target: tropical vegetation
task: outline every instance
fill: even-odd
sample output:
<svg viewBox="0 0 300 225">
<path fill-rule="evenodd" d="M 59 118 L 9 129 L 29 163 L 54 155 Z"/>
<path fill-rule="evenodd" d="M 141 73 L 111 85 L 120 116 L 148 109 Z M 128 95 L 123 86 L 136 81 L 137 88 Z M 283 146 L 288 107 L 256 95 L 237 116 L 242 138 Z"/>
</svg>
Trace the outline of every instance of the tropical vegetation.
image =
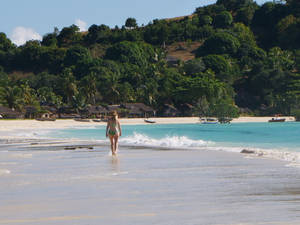
<svg viewBox="0 0 300 225">
<path fill-rule="evenodd" d="M 161 112 L 165 104 L 170 104 L 182 111 L 185 104 L 193 105 L 194 113 L 201 115 L 237 116 L 241 113 L 258 115 L 287 114 L 300 111 L 300 3 L 296 0 L 268 2 L 260 6 L 253 0 L 219 0 L 214 4 L 197 8 L 191 15 L 177 18 L 154 20 L 148 24 L 139 26 L 135 18 L 128 18 L 123 26 L 111 28 L 103 24 L 90 26 L 87 32 L 80 32 L 76 25 L 72 25 L 59 31 L 56 27 L 53 32 L 44 35 L 42 41 L 27 41 L 23 46 L 15 46 L 5 33 L 0 33 L 0 105 L 22 111 L 27 106 L 34 106 L 39 112 L 45 104 L 57 107 L 67 106 L 75 108 L 83 108 L 89 105 L 100 105 L 141 102 Z M 177 52 L 184 51 L 189 46 L 198 46 L 190 52 L 190 58 L 179 57 L 172 61 L 169 56 Z M 170 52 L 170 46 L 178 46 L 176 50 Z"/>
</svg>

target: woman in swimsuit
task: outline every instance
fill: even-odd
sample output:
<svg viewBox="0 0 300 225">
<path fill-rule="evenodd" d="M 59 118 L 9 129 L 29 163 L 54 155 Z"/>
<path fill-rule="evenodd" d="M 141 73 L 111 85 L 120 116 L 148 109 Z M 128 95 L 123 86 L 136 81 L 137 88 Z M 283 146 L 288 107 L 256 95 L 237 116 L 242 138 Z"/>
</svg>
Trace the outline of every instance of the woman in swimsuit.
<svg viewBox="0 0 300 225">
<path fill-rule="evenodd" d="M 118 119 L 118 115 L 116 111 L 115 111 L 111 114 L 111 118 L 108 120 L 106 130 L 106 137 L 110 137 L 112 155 L 116 155 L 117 150 L 118 146 L 118 141 L 119 135 L 120 137 L 122 133 L 120 124 Z"/>
</svg>

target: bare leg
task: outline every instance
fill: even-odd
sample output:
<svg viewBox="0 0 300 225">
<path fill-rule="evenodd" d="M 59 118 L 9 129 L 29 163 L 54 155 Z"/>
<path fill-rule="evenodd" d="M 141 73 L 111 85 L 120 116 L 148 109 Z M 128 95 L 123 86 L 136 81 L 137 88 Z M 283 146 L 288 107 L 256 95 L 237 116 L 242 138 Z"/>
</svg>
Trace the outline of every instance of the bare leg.
<svg viewBox="0 0 300 225">
<path fill-rule="evenodd" d="M 119 136 L 117 135 L 115 135 L 114 138 L 114 145 L 115 155 L 117 153 L 118 145 L 118 140 Z"/>
<path fill-rule="evenodd" d="M 109 135 L 111 145 L 111 149 L 112 155 L 115 155 L 114 144 L 114 136 Z"/>
</svg>

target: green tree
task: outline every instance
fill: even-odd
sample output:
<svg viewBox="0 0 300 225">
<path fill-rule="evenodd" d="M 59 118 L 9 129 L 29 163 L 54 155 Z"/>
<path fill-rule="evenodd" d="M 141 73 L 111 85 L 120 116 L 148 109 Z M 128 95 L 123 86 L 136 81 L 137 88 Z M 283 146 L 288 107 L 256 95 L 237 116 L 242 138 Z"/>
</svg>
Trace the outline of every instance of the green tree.
<svg viewBox="0 0 300 225">
<path fill-rule="evenodd" d="M 227 28 L 232 24 L 233 20 L 233 18 L 230 12 L 226 11 L 224 11 L 217 15 L 216 16 L 214 20 L 214 26 L 217 28 Z"/>
<path fill-rule="evenodd" d="M 242 44 L 253 46 L 257 46 L 254 34 L 250 28 L 245 25 L 241 23 L 235 23 L 232 29 L 235 35 L 235 37 L 237 37 L 241 45 Z"/>
<path fill-rule="evenodd" d="M 215 72 L 215 74 L 216 78 L 222 81 L 231 83 L 233 81 L 234 73 L 232 69 L 230 63 L 229 65 L 229 60 L 225 59 L 223 56 L 219 55 L 208 55 L 202 58 L 204 62 L 206 67 L 209 68 Z"/>
<path fill-rule="evenodd" d="M 94 73 L 92 73 L 82 78 L 80 82 L 80 85 L 82 89 L 82 94 L 83 92 L 86 96 L 87 102 L 88 103 L 95 105 L 96 103 L 97 85 L 97 81 L 96 77 Z"/>
<path fill-rule="evenodd" d="M 199 18 L 199 25 L 201 26 L 208 25 L 212 25 L 213 19 L 211 16 L 207 15 L 201 15 Z"/>
<path fill-rule="evenodd" d="M 28 82 L 24 82 L 26 83 L 20 85 L 21 92 L 22 98 L 22 104 L 25 106 L 32 106 L 39 107 L 39 103 L 37 99 L 36 92 L 36 91 L 29 86 Z"/>
<path fill-rule="evenodd" d="M 232 100 L 233 99 L 227 98 L 228 99 L 221 98 L 223 99 L 219 99 L 216 103 L 211 105 L 210 108 L 211 115 L 215 116 L 216 117 L 221 121 L 225 118 L 235 118 L 239 117 L 239 110 L 237 106 L 235 106 Z"/>
<path fill-rule="evenodd" d="M 234 55 L 237 53 L 239 46 L 240 48 L 240 43 L 238 39 L 232 35 L 228 33 L 223 32 L 221 33 L 217 33 L 208 38 L 204 43 L 204 44 L 197 49 L 196 54 L 197 57 L 203 56 L 209 54 L 227 54 Z"/>
<path fill-rule="evenodd" d="M 62 74 L 62 84 L 64 93 L 64 97 L 63 95 L 65 102 L 66 102 L 70 105 L 71 105 L 74 98 L 72 98 L 78 94 L 78 92 L 77 83 L 75 78 L 73 74 L 71 69 L 69 68 L 65 68 Z"/>
<path fill-rule="evenodd" d="M 76 44 L 80 42 L 82 38 L 82 36 L 79 31 L 79 27 L 73 24 L 69 27 L 65 27 L 62 29 L 57 37 L 58 45 L 60 47 L 67 47 Z"/>
<path fill-rule="evenodd" d="M 128 28 L 136 28 L 137 26 L 137 22 L 135 18 L 130 18 L 132 17 L 128 18 L 127 19 L 125 23 L 125 26 Z"/>
<path fill-rule="evenodd" d="M 252 4 L 238 9 L 236 14 L 235 19 L 236 22 L 240 22 L 246 25 L 247 26 L 249 26 L 251 23 L 255 12 L 258 8 L 257 4 Z"/>
<path fill-rule="evenodd" d="M 11 69 L 10 67 L 12 63 L 12 66 L 16 66 L 11 62 L 12 57 L 15 54 L 16 50 L 16 46 L 7 38 L 6 34 L 1 32 L 0 35 L 0 66 L 1 66 L 6 69 Z"/>
<path fill-rule="evenodd" d="M 155 60 L 155 52 L 152 46 L 148 44 L 141 42 L 136 43 L 132 42 L 124 41 L 119 43 L 118 43 L 107 49 L 106 55 L 105 58 L 118 61 L 125 63 L 129 63 L 144 67 L 148 65 L 149 63 L 150 62 Z"/>
<path fill-rule="evenodd" d="M 292 15 L 288 15 L 288 16 L 279 21 L 276 27 L 277 29 L 277 35 L 278 41 L 280 46 L 286 49 L 299 49 L 300 47 L 299 40 L 298 42 L 300 35 L 300 20 L 295 17 Z"/>
<path fill-rule="evenodd" d="M 201 72 L 205 71 L 206 67 L 205 63 L 204 63 L 202 58 L 197 58 L 193 60 L 190 60 L 184 63 L 183 67 L 184 73 L 190 76 L 195 75 Z"/>
<path fill-rule="evenodd" d="M 42 63 L 41 59 L 42 53 L 42 49 L 39 41 L 27 41 L 25 45 L 19 47 L 19 51 L 20 50 L 16 56 L 15 63 L 17 64 L 16 66 L 17 68 L 25 71 L 29 71 L 40 72 L 42 68 L 41 67 Z"/>
<path fill-rule="evenodd" d="M 113 33 L 109 27 L 103 24 L 99 26 L 98 26 L 94 24 L 93 25 L 89 27 L 87 35 L 84 38 L 84 42 L 89 45 L 96 43 L 104 43 L 106 44 L 111 42 Z M 116 32 L 118 32 L 117 29 Z"/>
<path fill-rule="evenodd" d="M 55 32 L 44 35 L 41 43 L 43 46 L 52 47 L 56 47 L 57 45 L 57 33 L 54 31 Z"/>
<path fill-rule="evenodd" d="M 110 71 L 107 71 L 105 75 L 103 76 L 102 81 L 102 85 L 103 95 L 107 102 L 111 104 L 115 104 L 119 103 L 121 94 L 120 93 L 120 76 L 117 74 Z"/>
<path fill-rule="evenodd" d="M 145 29 L 144 34 L 144 40 L 149 43 L 156 45 L 161 45 L 168 42 L 170 37 L 170 28 L 165 20 L 155 20 L 154 19 L 153 24 L 149 24 Z"/>
<path fill-rule="evenodd" d="M 45 105 L 43 104 L 50 105 L 55 105 L 58 109 L 63 104 L 61 96 L 57 95 L 54 93 L 52 88 L 50 87 L 45 86 L 40 88 L 37 91 L 37 96 L 40 103 L 40 104 Z"/>
<path fill-rule="evenodd" d="M 1 86 L 0 89 L 0 96 L 1 104 L 5 105 L 12 109 L 19 109 L 20 107 L 19 102 L 20 104 L 21 94 L 21 90 L 18 86 L 14 85 L 10 85 L 5 87 Z"/>
<path fill-rule="evenodd" d="M 249 5 L 254 4 L 253 0 L 217 0 L 216 4 L 219 5 L 223 5 L 227 10 L 231 11 L 235 11 L 241 8 Z"/>
<path fill-rule="evenodd" d="M 87 106 L 85 95 L 85 94 L 81 92 L 77 92 L 76 94 L 72 96 L 71 106 L 76 110 L 77 114 L 83 114 Z"/>
<path fill-rule="evenodd" d="M 10 50 L 14 49 L 16 47 L 11 41 L 11 40 L 7 38 L 6 34 L 2 32 L 0 32 L 0 51 L 8 52 Z"/>
</svg>

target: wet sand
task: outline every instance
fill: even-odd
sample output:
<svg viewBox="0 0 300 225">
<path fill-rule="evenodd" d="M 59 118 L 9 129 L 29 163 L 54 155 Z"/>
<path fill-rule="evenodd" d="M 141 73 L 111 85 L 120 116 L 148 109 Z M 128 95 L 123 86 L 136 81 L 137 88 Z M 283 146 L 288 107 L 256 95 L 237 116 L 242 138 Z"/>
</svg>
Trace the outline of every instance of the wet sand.
<svg viewBox="0 0 300 225">
<path fill-rule="evenodd" d="M 46 225 L 61 224 L 68 225 L 131 224 L 193 225 L 197 224 L 226 225 L 248 225 L 252 224 L 261 225 L 292 225 L 300 224 L 300 168 L 286 167 L 285 162 L 261 158 L 251 158 L 247 155 L 225 152 L 190 150 L 159 150 L 121 147 L 118 157 L 109 156 L 109 146 L 94 145 L 94 143 L 80 143 L 81 147 L 74 150 L 64 150 L 66 143 L 61 143 L 56 146 L 45 144 L 41 145 L 37 142 L 33 145 L 28 143 L 1 145 L 0 152 L 0 224 L 11 225 Z M 93 149 L 83 148 L 87 144 L 92 145 Z"/>
</svg>

